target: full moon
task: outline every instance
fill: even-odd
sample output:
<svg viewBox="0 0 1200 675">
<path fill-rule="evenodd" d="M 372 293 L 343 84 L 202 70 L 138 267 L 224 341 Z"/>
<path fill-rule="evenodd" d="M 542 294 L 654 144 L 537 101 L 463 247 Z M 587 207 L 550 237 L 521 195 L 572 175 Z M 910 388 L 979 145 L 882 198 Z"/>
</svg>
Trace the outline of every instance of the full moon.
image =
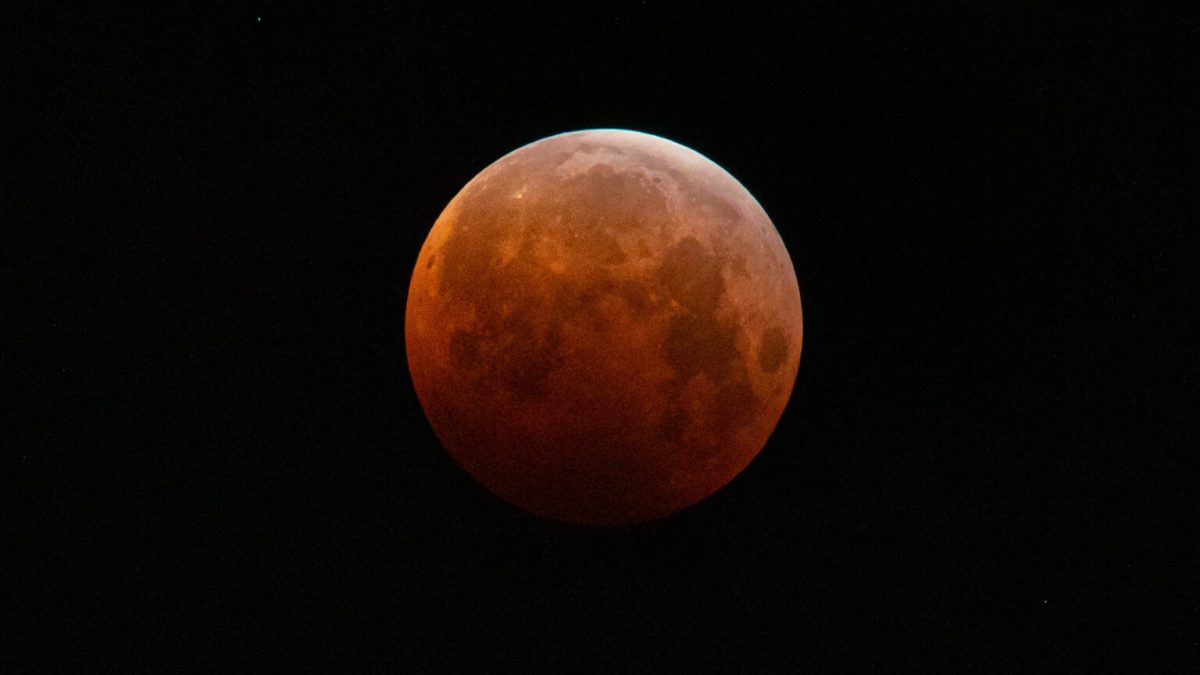
<svg viewBox="0 0 1200 675">
<path fill-rule="evenodd" d="M 468 182 L 437 218 L 418 256 L 409 289 L 405 321 L 407 357 L 416 393 L 436 435 L 461 467 L 501 499 L 545 519 L 587 525 L 619 525 L 664 517 L 703 500 L 735 478 L 759 453 L 781 417 L 797 376 L 802 340 L 802 311 L 798 284 L 788 252 L 764 209 L 736 179 L 702 154 L 663 138 L 634 131 L 605 129 L 564 133 L 533 142 L 500 158 Z"/>
</svg>

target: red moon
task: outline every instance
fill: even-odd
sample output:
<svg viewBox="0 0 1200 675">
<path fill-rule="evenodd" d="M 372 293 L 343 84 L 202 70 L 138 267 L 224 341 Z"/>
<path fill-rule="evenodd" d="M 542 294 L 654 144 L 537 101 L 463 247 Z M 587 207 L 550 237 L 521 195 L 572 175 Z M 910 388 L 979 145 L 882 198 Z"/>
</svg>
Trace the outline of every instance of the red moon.
<svg viewBox="0 0 1200 675">
<path fill-rule="evenodd" d="M 542 518 L 585 525 L 619 525 L 664 517 L 708 497 L 738 475 L 762 449 L 783 413 L 797 374 L 802 336 L 801 298 L 792 262 L 772 222 L 752 195 L 726 171 L 699 153 L 657 136 L 625 130 L 587 130 L 551 136 L 515 150 L 484 169 L 454 197 L 436 221 L 419 254 L 410 285 L 405 320 L 408 363 L 419 400 L 439 439 L 460 466 L 500 498 Z"/>
</svg>

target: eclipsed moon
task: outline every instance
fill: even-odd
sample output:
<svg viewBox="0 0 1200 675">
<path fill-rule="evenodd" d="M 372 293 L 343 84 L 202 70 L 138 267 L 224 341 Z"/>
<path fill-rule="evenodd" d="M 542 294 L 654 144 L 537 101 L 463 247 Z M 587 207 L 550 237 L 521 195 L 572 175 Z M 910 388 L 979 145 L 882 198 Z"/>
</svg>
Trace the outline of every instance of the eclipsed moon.
<svg viewBox="0 0 1200 675">
<path fill-rule="evenodd" d="M 690 149 L 657 136 L 624 130 L 588 130 L 552 136 L 517 149 L 484 169 L 454 197 L 436 221 L 419 254 L 409 290 L 405 328 L 408 362 L 417 395 L 435 432 L 456 462 L 497 496 L 540 517 L 579 524 L 614 525 L 660 518 L 696 503 L 728 483 L 757 456 L 782 415 L 798 370 L 802 337 L 801 299 L 792 262 L 771 220 L 747 190 L 720 166 Z"/>
</svg>

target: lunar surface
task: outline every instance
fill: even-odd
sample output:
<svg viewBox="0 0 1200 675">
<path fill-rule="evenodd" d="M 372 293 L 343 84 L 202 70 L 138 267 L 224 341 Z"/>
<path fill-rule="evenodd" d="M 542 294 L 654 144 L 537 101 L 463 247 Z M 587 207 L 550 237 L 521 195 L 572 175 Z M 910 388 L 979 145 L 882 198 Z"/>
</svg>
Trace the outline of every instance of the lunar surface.
<svg viewBox="0 0 1200 675">
<path fill-rule="evenodd" d="M 590 130 L 552 136 L 523 147 L 499 159 L 471 180 L 444 209 L 421 249 L 411 281 L 405 327 L 408 360 L 415 389 L 433 429 L 457 463 L 500 498 L 543 518 L 579 524 L 615 525 L 661 518 L 704 499 L 735 478 L 763 448 L 787 404 L 799 366 L 802 336 L 801 299 L 792 263 L 781 239 L 762 207 L 738 181 L 706 157 L 664 138 L 625 130 Z"/>
</svg>

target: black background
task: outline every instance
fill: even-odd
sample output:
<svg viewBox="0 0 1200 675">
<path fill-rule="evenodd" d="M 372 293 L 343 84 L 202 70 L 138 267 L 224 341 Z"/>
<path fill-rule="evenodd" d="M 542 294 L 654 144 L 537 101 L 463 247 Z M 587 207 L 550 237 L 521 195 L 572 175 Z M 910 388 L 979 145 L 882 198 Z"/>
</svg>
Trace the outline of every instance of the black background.
<svg viewBox="0 0 1200 675">
<path fill-rule="evenodd" d="M 735 670 L 1076 667 L 1099 654 L 1110 668 L 1179 667 L 1198 646 L 1197 509 L 1189 378 L 1198 365 L 1181 340 L 1196 311 L 1195 113 L 1185 105 L 1198 73 L 1194 22 L 1102 6 L 1076 12 L 1002 2 L 910 7 L 817 1 L 753 14 L 655 2 L 491 5 L 451 12 L 440 3 L 330 3 L 317 11 L 274 1 L 225 6 L 30 6 L 18 12 L 7 131 L 43 151 L 11 161 L 4 303 L 16 349 L 5 349 L 12 417 L 4 494 L 2 661 L 12 670 L 166 658 L 192 670 L 249 662 L 540 670 L 637 670 L 681 663 Z M 625 127 L 662 135 L 706 154 L 738 178 L 770 214 L 794 259 L 805 309 L 805 344 L 795 391 L 779 427 L 756 461 L 723 491 L 690 510 L 648 525 L 601 531 L 543 523 L 493 498 L 456 467 L 434 439 L 408 380 L 401 329 L 407 282 L 421 243 L 442 207 L 480 169 L 516 147 L 553 133 L 589 127 Z"/>
</svg>

